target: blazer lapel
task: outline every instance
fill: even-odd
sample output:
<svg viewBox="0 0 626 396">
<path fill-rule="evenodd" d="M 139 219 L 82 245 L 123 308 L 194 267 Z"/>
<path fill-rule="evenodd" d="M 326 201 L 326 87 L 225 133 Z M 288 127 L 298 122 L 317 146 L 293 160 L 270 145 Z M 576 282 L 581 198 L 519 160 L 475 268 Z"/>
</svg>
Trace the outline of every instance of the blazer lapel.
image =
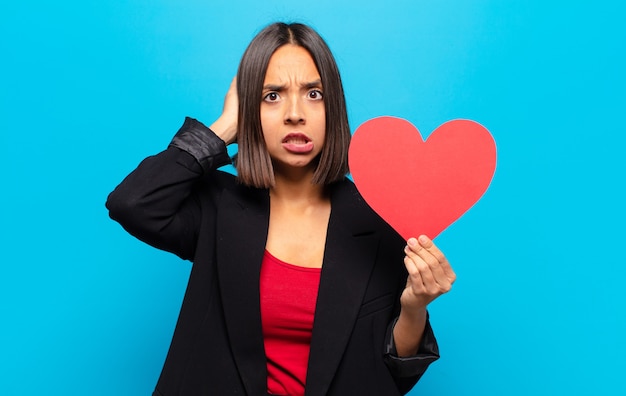
<svg viewBox="0 0 626 396">
<path fill-rule="evenodd" d="M 375 233 L 371 224 L 358 215 L 364 212 L 354 205 L 361 199 L 355 199 L 356 191 L 351 183 L 342 183 L 334 190 L 332 198 L 332 210 L 329 225 L 314 322 L 306 385 L 306 395 L 325 395 L 333 378 L 348 342 L 357 317 L 374 263 L 379 241 L 379 234 Z"/>
<path fill-rule="evenodd" d="M 246 190 L 247 199 L 243 194 L 234 194 L 226 189 L 220 201 L 217 223 L 217 256 L 219 283 L 223 305 L 226 325 L 234 358 L 248 395 L 265 395 L 267 388 L 267 374 L 261 322 L 259 288 L 260 270 L 267 237 L 269 217 L 269 197 L 265 191 Z"/>
</svg>

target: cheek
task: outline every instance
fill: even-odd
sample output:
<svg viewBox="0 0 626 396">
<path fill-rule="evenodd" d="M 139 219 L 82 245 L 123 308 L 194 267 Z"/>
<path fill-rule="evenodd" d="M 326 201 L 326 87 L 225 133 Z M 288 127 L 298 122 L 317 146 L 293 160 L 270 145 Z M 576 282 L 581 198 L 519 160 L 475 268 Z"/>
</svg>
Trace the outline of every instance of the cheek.
<svg viewBox="0 0 626 396">
<path fill-rule="evenodd" d="M 276 104 L 270 105 L 262 103 L 260 107 L 259 114 L 260 119 L 262 124 L 272 125 L 276 125 L 276 123 L 281 123 L 283 120 L 284 111 L 282 106 Z"/>
</svg>

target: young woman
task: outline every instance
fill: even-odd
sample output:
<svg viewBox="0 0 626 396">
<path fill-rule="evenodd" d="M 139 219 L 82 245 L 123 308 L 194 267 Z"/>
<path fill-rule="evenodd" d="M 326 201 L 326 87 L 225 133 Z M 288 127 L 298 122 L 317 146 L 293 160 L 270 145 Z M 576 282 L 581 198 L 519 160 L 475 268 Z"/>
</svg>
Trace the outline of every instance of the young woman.
<svg viewBox="0 0 626 396">
<path fill-rule="evenodd" d="M 334 59 L 323 39 L 306 25 L 275 23 L 257 34 L 242 57 L 237 76 L 226 96 L 223 113 L 209 128 L 188 117 L 166 150 L 145 160 L 110 194 L 107 204 L 111 217 L 139 239 L 193 262 L 191 275 L 170 349 L 154 395 L 398 395 L 408 392 L 438 355 L 438 348 L 427 318 L 427 304 L 450 289 L 456 277 L 445 257 L 425 235 L 405 241 L 368 207 L 346 176 L 350 135 L 342 85 Z M 216 169 L 230 161 L 225 146 L 238 143 L 237 177 Z"/>
</svg>

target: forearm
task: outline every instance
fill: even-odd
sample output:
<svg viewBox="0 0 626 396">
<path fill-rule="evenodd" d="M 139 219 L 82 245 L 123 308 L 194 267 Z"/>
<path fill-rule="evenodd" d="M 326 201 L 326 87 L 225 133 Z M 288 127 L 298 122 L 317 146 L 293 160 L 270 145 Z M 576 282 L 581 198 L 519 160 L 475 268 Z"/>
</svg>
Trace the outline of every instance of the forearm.
<svg viewBox="0 0 626 396">
<path fill-rule="evenodd" d="M 393 330 L 393 335 L 398 357 L 407 357 L 417 355 L 421 343 L 425 328 L 427 319 L 427 313 L 426 309 L 422 309 L 415 312 L 410 312 L 406 309 L 402 309 Z"/>
<path fill-rule="evenodd" d="M 207 128 L 195 120 L 188 118 L 178 132 L 167 150 L 147 158 L 117 186 L 109 196 L 106 203 L 111 218 L 117 221 L 134 236 L 158 248 L 173 252 L 184 258 L 190 258 L 193 248 L 190 241 L 194 241 L 193 234 L 197 228 L 195 225 L 198 220 L 199 204 L 191 197 L 194 186 L 204 175 L 229 160 L 224 143 Z"/>
<path fill-rule="evenodd" d="M 385 348 L 385 363 L 390 370 L 399 389 L 402 394 L 408 393 L 419 379 L 424 373 L 432 362 L 436 361 L 439 357 L 439 352 L 436 340 L 428 319 L 428 313 L 425 312 L 426 317 L 422 326 L 420 318 L 414 318 L 415 322 L 406 320 L 406 312 L 393 321 L 391 324 L 386 337 L 388 341 Z M 419 344 L 415 346 L 414 342 L 419 337 Z M 399 341 L 396 346 L 396 340 Z"/>
<path fill-rule="evenodd" d="M 201 174 L 201 168 L 190 155 L 175 148 L 171 148 L 163 152 L 145 159 L 121 182 L 107 198 L 106 204 L 110 217 L 118 222 L 133 234 L 163 229 L 176 213 L 184 201 L 190 194 L 191 186 Z M 192 170 L 179 163 L 187 164 Z"/>
</svg>

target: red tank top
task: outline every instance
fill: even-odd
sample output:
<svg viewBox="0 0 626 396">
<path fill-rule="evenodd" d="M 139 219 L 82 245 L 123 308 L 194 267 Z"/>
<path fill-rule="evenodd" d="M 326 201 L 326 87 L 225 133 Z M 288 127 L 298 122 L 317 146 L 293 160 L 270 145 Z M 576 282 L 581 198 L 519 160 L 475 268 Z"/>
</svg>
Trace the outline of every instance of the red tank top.
<svg viewBox="0 0 626 396">
<path fill-rule="evenodd" d="M 266 251 L 262 264 L 260 280 L 260 303 L 263 333 L 268 375 L 267 382 L 268 393 L 275 395 L 304 395 L 305 384 L 313 322 L 320 277 L 321 269 L 296 266 L 279 260 Z"/>
</svg>

